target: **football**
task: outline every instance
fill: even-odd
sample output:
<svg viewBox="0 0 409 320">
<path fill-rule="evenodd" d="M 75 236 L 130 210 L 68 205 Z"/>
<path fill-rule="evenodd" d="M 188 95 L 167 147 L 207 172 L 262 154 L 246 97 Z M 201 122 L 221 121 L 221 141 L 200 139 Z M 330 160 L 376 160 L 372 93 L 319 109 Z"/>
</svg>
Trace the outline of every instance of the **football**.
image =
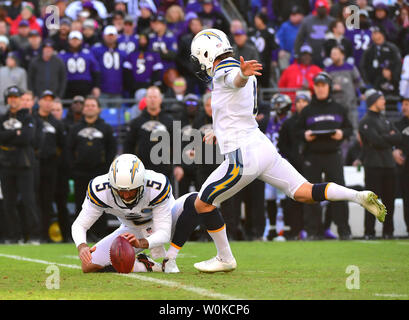
<svg viewBox="0 0 409 320">
<path fill-rule="evenodd" d="M 110 257 L 111 263 L 117 272 L 122 273 L 130 273 L 133 268 L 135 260 L 135 253 L 134 249 L 128 241 L 122 236 L 118 236 L 113 242 L 110 248 Z"/>
</svg>

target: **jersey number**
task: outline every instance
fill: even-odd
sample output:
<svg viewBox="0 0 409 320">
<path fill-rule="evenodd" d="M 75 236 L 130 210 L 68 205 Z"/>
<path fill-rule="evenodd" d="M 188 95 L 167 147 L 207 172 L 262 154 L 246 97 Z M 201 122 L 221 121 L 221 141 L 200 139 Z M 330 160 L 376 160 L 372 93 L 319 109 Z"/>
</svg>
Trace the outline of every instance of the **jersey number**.
<svg viewBox="0 0 409 320">
<path fill-rule="evenodd" d="M 108 188 L 109 186 L 109 182 L 104 182 L 106 183 L 96 185 L 95 188 L 97 192 L 103 191 L 104 190 Z"/>
<path fill-rule="evenodd" d="M 160 190 L 162 186 L 162 184 L 158 182 L 154 181 L 148 180 L 146 184 L 147 187 L 155 188 L 156 190 Z"/>
</svg>

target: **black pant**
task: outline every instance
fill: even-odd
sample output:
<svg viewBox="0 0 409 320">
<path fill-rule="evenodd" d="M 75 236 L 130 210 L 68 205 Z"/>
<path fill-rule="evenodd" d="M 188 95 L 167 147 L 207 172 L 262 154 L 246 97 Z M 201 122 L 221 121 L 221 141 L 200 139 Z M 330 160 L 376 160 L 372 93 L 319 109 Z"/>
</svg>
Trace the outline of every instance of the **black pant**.
<svg viewBox="0 0 409 320">
<path fill-rule="evenodd" d="M 202 185 L 198 185 L 196 181 L 196 177 L 195 166 L 193 165 L 192 167 L 184 168 L 184 174 L 183 178 L 179 182 L 179 186 L 178 195 L 179 197 L 189 192 L 189 189 L 192 184 L 195 188 L 198 191 L 201 186 Z"/>
<path fill-rule="evenodd" d="M 370 190 L 376 193 L 386 207 L 388 213 L 383 224 L 383 230 L 382 232 L 383 236 L 388 235 L 393 235 L 394 228 L 393 223 L 395 192 L 395 172 L 394 168 L 371 168 L 365 167 L 365 186 L 367 190 Z M 375 236 L 375 216 L 367 211 L 365 213 L 365 235 Z"/>
<path fill-rule="evenodd" d="M 1 185 L 3 194 L 3 203 L 4 207 L 3 218 L 3 228 L 4 238 L 15 241 L 23 238 L 22 227 L 22 222 L 17 211 L 17 200 L 20 195 L 23 205 L 23 213 L 24 223 L 27 229 L 28 234 L 28 238 L 38 240 L 40 237 L 40 224 L 36 202 L 34 194 L 33 168 L 2 168 L 0 172 Z"/>
<path fill-rule="evenodd" d="M 39 166 L 39 188 L 38 192 L 39 204 L 42 220 L 42 236 L 43 240 L 49 240 L 49 227 L 51 222 L 51 218 L 55 215 L 53 207 L 54 195 L 55 190 L 56 186 L 57 168 L 57 158 L 51 158 L 49 159 L 40 159 Z"/>
<path fill-rule="evenodd" d="M 408 233 L 409 233 L 409 168 L 399 168 L 398 173 L 399 171 L 400 185 L 402 194 L 403 204 L 404 214 L 404 218 L 406 225 Z"/>
<path fill-rule="evenodd" d="M 285 224 L 289 226 L 290 230 L 288 233 L 288 237 L 293 238 L 298 236 L 301 230 L 303 230 L 304 226 L 303 214 L 304 204 L 293 200 L 293 199 L 287 197 L 287 198 L 281 201 L 283 209 L 284 218 Z"/>
<path fill-rule="evenodd" d="M 305 178 L 311 183 L 322 183 L 322 173 L 325 173 L 325 180 L 327 181 L 336 183 L 340 185 L 345 185 L 343 169 L 343 162 L 341 152 L 337 152 L 333 153 L 305 154 L 303 172 Z M 322 219 L 322 210 L 320 204 L 306 204 L 304 207 L 304 221 L 305 229 L 310 236 L 319 236 L 323 230 Z M 349 213 L 347 203 L 346 201 L 339 201 L 331 203 L 331 212 L 334 223 L 337 225 L 339 236 L 346 236 L 351 234 L 348 222 Z"/>
</svg>

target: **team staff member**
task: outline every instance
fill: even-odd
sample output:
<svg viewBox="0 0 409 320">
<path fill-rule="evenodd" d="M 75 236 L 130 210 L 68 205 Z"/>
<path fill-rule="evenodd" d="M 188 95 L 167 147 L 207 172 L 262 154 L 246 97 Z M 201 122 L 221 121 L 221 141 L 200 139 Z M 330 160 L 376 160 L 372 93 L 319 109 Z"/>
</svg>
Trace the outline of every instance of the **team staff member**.
<svg viewBox="0 0 409 320">
<path fill-rule="evenodd" d="M 348 138 L 352 133 L 352 125 L 348 118 L 346 109 L 338 103 L 334 102 L 331 95 L 332 81 L 329 75 L 325 72 L 321 72 L 314 79 L 314 93 L 311 103 L 301 111 L 297 124 L 297 132 L 300 138 L 304 138 L 305 144 L 303 174 L 310 181 L 316 183 L 320 183 L 322 179 L 322 173 L 325 173 L 326 180 L 333 181 L 338 184 L 345 185 L 343 170 L 343 162 L 340 148 L 342 141 Z M 346 239 L 350 238 L 350 228 L 348 224 L 348 209 L 345 201 L 341 201 L 332 203 L 331 211 L 341 239 Z M 311 240 L 318 237 L 321 230 L 321 208 L 319 204 L 305 206 L 304 213 L 305 228 Z M 328 135 L 320 136 L 314 134 L 313 130 L 334 130 L 334 133 Z"/>
<path fill-rule="evenodd" d="M 302 153 L 303 143 L 302 139 L 298 138 L 296 132 L 296 125 L 301 112 L 310 102 L 310 96 L 309 91 L 300 91 L 296 93 L 295 104 L 295 108 L 296 112 L 289 118 L 284 121 L 278 135 L 277 147 L 280 154 L 285 158 L 302 174 L 303 162 L 303 157 Z M 287 196 L 284 208 L 284 214 L 286 223 L 290 226 L 290 230 L 286 238 L 293 239 L 297 239 L 299 234 L 303 228 L 303 204 L 295 201 Z"/>
<path fill-rule="evenodd" d="M 408 232 L 409 230 L 409 97 L 402 97 L 402 118 L 395 124 L 402 136 L 401 144 L 393 151 L 393 154 L 395 161 L 398 165 L 398 169 L 400 180 L 400 184 L 401 188 L 404 207 L 404 217 Z"/>
<path fill-rule="evenodd" d="M 393 220 L 395 191 L 395 163 L 392 152 L 393 147 L 399 145 L 401 139 L 401 135 L 398 129 L 380 113 L 385 110 L 385 99 L 382 92 L 370 89 L 365 94 L 368 111 L 359 124 L 359 132 L 362 142 L 362 161 L 365 171 L 365 186 L 377 193 L 388 210 L 388 214 L 384 222 L 382 234 L 384 238 L 393 238 L 393 230 L 394 232 Z M 375 222 L 366 211 L 365 218 L 365 237 L 372 240 L 375 236 Z"/>
<path fill-rule="evenodd" d="M 83 118 L 70 129 L 67 141 L 67 157 L 74 181 L 76 213 L 77 216 L 81 210 L 87 188 L 91 179 L 106 172 L 114 158 L 117 150 L 117 144 L 114 136 L 112 127 L 99 117 L 101 111 L 99 101 L 96 97 L 90 96 L 85 99 L 82 112 Z M 95 232 L 100 237 L 104 231 L 104 221 L 97 225 Z"/>
<path fill-rule="evenodd" d="M 171 158 L 172 129 L 173 123 L 171 117 L 163 111 L 161 106 L 163 100 L 161 91 L 157 86 L 151 86 L 146 93 L 146 107 L 138 117 L 131 121 L 129 129 L 124 144 L 124 153 L 136 154 L 144 164 L 147 169 L 154 170 L 171 178 L 172 173 Z M 163 136 L 169 137 L 169 144 L 162 141 L 161 149 L 151 155 L 151 151 Z M 155 157 L 162 157 L 162 159 L 152 159 Z M 154 163 L 157 161 L 161 163 Z"/>
<path fill-rule="evenodd" d="M 9 109 L 7 113 L 0 117 L 0 177 L 3 195 L 4 209 L 4 219 L 1 224 L 7 242 L 16 242 L 23 237 L 20 223 L 17 211 L 17 199 L 20 195 L 24 206 L 25 220 L 29 237 L 29 241 L 34 242 L 38 241 L 40 237 L 39 221 L 36 203 L 34 194 L 34 171 L 33 167 L 34 159 L 33 139 L 35 130 L 34 121 L 28 110 L 21 108 L 21 95 L 24 93 L 16 86 L 11 86 L 5 90 L 5 101 Z"/>
<path fill-rule="evenodd" d="M 42 93 L 38 102 L 40 108 L 34 114 L 37 120 L 37 128 L 41 133 L 41 141 L 36 151 L 36 155 L 39 161 L 39 188 L 38 192 L 39 200 L 39 205 L 42 217 L 42 236 L 44 240 L 49 241 L 48 231 L 50 223 L 50 219 L 53 214 L 53 195 L 55 191 L 58 163 L 58 159 L 61 154 L 65 144 L 65 137 L 64 128 L 61 122 L 54 117 L 51 113 L 55 96 L 51 90 L 45 90 Z"/>
</svg>

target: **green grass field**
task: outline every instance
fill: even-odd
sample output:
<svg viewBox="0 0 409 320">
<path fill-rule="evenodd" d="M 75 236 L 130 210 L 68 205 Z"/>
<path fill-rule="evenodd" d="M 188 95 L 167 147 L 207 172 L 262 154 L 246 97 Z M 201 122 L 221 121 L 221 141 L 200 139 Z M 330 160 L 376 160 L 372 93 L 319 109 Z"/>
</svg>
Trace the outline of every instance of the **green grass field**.
<svg viewBox="0 0 409 320">
<path fill-rule="evenodd" d="M 231 273 L 203 274 L 194 270 L 193 263 L 212 257 L 215 253 L 214 244 L 190 242 L 182 249 L 178 263 L 181 273 L 177 274 L 144 273 L 124 275 L 114 273 L 82 274 L 75 246 L 66 244 L 50 244 L 37 246 L 21 245 L 0 245 L 0 300 L 21 299 L 168 299 L 176 300 L 205 299 L 217 300 L 222 299 L 362 299 L 409 299 L 409 240 L 393 240 L 391 241 L 356 241 L 288 242 L 284 243 L 262 242 L 233 242 L 231 246 L 238 263 L 238 269 Z M 60 278 L 59 289 L 47 289 L 46 279 L 56 273 L 46 273 L 48 263 L 57 263 Z M 350 264 L 359 267 L 359 289 L 346 289 L 347 278 L 351 275 L 345 272 Z"/>
</svg>

